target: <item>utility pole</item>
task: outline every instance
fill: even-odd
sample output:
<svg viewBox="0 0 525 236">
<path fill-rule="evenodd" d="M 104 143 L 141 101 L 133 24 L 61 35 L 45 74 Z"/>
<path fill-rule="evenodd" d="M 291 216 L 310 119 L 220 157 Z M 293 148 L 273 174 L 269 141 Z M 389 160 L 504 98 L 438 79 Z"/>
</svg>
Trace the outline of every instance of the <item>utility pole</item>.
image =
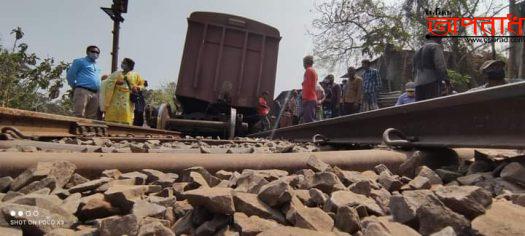
<svg viewBox="0 0 525 236">
<path fill-rule="evenodd" d="M 521 49 L 517 58 L 519 63 L 518 70 L 518 79 L 524 79 L 525 77 L 525 41 L 521 41 L 525 35 L 521 34 L 520 36 L 522 37 L 520 41 L 519 40 L 519 44 L 521 44 Z M 524 16 L 525 16 L 525 1 L 521 1 L 516 3 L 518 12 L 519 12 L 519 16 L 520 18 Z"/>
<path fill-rule="evenodd" d="M 519 69 L 518 61 L 517 58 L 518 54 L 521 50 L 519 42 L 515 42 L 511 41 L 509 43 L 509 57 L 507 65 L 508 65 L 508 77 L 511 78 L 517 78 Z M 509 13 L 515 16 L 519 16 L 517 12 L 516 0 L 509 0 Z M 518 32 L 516 27 L 512 26 L 512 30 L 515 32 Z M 511 32 L 510 31 L 510 36 L 516 36 L 516 34 Z"/>
<path fill-rule="evenodd" d="M 118 60 L 119 38 L 120 27 L 120 23 L 124 21 L 124 19 L 122 16 L 123 13 L 127 13 L 128 0 L 114 0 L 111 8 L 100 7 L 113 21 L 113 38 L 112 51 L 111 56 L 112 54 L 112 59 L 111 72 L 117 71 Z"/>
</svg>

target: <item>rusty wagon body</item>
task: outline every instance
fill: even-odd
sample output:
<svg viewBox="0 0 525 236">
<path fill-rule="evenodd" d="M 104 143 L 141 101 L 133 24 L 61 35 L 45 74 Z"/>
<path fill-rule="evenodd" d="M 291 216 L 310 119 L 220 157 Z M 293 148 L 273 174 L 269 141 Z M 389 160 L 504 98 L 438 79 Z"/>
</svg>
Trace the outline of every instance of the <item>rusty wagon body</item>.
<svg viewBox="0 0 525 236">
<path fill-rule="evenodd" d="M 257 21 L 242 17 L 226 14 L 210 12 L 194 12 L 189 16 L 185 45 L 176 90 L 176 96 L 183 108 L 182 117 L 177 118 L 196 120 L 222 120 L 221 115 L 229 116 L 229 107 L 236 108 L 238 116 L 251 125 L 257 121 L 256 114 L 256 106 L 258 102 L 258 98 L 264 91 L 268 91 L 270 102 L 274 92 L 279 43 L 281 38 L 279 31 L 275 28 Z"/>
</svg>

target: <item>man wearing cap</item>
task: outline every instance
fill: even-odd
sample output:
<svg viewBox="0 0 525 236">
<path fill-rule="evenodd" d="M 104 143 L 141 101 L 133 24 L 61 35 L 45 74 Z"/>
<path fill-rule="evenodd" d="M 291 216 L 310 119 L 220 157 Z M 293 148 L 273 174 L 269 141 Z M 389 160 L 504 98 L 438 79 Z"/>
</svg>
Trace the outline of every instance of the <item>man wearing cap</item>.
<svg viewBox="0 0 525 236">
<path fill-rule="evenodd" d="M 415 85 L 416 101 L 424 100 L 442 96 L 444 90 L 450 89 L 450 83 L 447 74 L 447 68 L 442 45 L 442 38 L 434 35 L 434 34 L 441 35 L 440 31 L 433 33 L 427 33 L 426 36 L 427 39 L 421 48 L 417 50 L 413 58 L 413 76 L 415 79 Z"/>
<path fill-rule="evenodd" d="M 344 115 L 347 115 L 355 113 L 359 111 L 362 100 L 363 92 L 363 82 L 362 78 L 356 75 L 356 69 L 353 67 L 349 67 L 346 74 L 341 77 L 348 78 L 346 85 L 343 92 L 343 111 Z"/>
<path fill-rule="evenodd" d="M 405 93 L 402 94 L 398 99 L 395 105 L 396 106 L 407 104 L 415 102 L 415 83 L 413 82 L 407 82 L 405 85 Z"/>
<path fill-rule="evenodd" d="M 484 62 L 480 68 L 480 72 L 483 74 L 486 80 L 485 84 L 479 87 L 474 88 L 468 91 L 474 91 L 482 89 L 496 86 L 503 85 L 507 83 L 505 79 L 505 64 L 503 61 L 499 60 L 489 60 Z"/>
<path fill-rule="evenodd" d="M 317 82 L 318 78 L 317 73 L 313 67 L 312 67 L 314 63 L 313 56 L 310 55 L 303 58 L 303 64 L 305 71 L 303 80 L 302 85 L 302 105 L 303 109 L 302 113 L 303 119 L 303 123 L 307 123 L 315 121 L 315 114 L 317 102 L 316 87 Z"/>
</svg>

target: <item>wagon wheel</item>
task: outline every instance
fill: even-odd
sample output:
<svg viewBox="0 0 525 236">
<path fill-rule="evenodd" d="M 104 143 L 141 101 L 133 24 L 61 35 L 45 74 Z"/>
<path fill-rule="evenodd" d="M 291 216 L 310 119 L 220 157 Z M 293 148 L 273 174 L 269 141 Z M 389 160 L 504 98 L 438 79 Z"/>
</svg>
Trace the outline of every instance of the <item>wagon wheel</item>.
<svg viewBox="0 0 525 236">
<path fill-rule="evenodd" d="M 156 128 L 159 129 L 166 129 L 166 125 L 168 120 L 170 119 L 171 109 L 170 105 L 166 103 L 162 103 L 164 104 L 161 104 L 158 110 L 157 120 L 157 124 Z"/>
</svg>

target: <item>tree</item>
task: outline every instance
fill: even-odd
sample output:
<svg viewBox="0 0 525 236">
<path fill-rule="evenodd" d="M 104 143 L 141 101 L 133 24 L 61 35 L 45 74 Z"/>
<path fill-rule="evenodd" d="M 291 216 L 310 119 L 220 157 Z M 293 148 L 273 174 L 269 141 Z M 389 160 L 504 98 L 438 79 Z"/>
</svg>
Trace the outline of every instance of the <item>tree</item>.
<svg viewBox="0 0 525 236">
<path fill-rule="evenodd" d="M 62 76 L 69 65 L 63 62 L 56 63 L 53 58 L 40 59 L 33 53 L 27 53 L 28 45 L 24 43 L 16 44 L 24 35 L 22 28 L 18 27 L 11 32 L 15 35 L 15 43 L 12 52 L 10 52 L 4 48 L 0 47 L 0 106 L 24 109 L 35 111 L 47 112 L 48 108 L 57 104 L 65 105 L 68 102 L 58 101 L 52 101 L 59 97 L 61 89 L 65 80 Z M 67 114 L 68 107 L 64 107 L 61 112 Z"/>
<path fill-rule="evenodd" d="M 454 17 L 495 16 L 507 7 L 504 0 L 491 0 L 487 1 L 475 0 L 411 0 L 399 1 L 386 5 L 383 1 L 375 0 L 328 0 L 317 5 L 315 9 L 320 16 L 312 21 L 313 30 L 309 33 L 313 36 L 314 54 L 319 57 L 321 66 L 332 65 L 343 63 L 347 64 L 352 59 L 356 60 L 365 57 L 374 57 L 383 53 L 387 45 L 391 45 L 395 49 L 417 49 L 424 39 L 427 28 L 425 9 L 433 10 L 437 7 L 450 11 Z M 445 48 L 452 53 L 452 68 L 461 74 L 473 69 L 466 59 L 476 51 L 488 48 L 488 43 L 469 43 L 464 40 L 455 39 L 453 40 L 445 40 Z M 468 33 L 464 27 L 459 27 L 459 35 L 464 35 Z"/>
<path fill-rule="evenodd" d="M 15 34 L 15 40 L 13 46 L 12 52 L 14 53 L 15 51 L 18 40 L 20 40 L 23 36 L 24 34 L 21 28 L 22 27 L 18 27 L 14 29 L 13 29 L 10 34 Z"/>
<path fill-rule="evenodd" d="M 312 21 L 313 29 L 310 33 L 312 34 L 314 45 L 314 54 L 319 57 L 322 64 L 329 65 L 333 65 L 339 62 L 347 63 L 351 59 L 358 58 L 365 55 L 371 57 L 384 51 L 385 47 L 389 44 L 399 47 L 404 47 L 409 40 L 410 35 L 403 26 L 401 14 L 392 9 L 387 7 L 382 1 L 372 0 L 331 0 L 317 5 L 316 9 L 320 16 Z"/>
</svg>

